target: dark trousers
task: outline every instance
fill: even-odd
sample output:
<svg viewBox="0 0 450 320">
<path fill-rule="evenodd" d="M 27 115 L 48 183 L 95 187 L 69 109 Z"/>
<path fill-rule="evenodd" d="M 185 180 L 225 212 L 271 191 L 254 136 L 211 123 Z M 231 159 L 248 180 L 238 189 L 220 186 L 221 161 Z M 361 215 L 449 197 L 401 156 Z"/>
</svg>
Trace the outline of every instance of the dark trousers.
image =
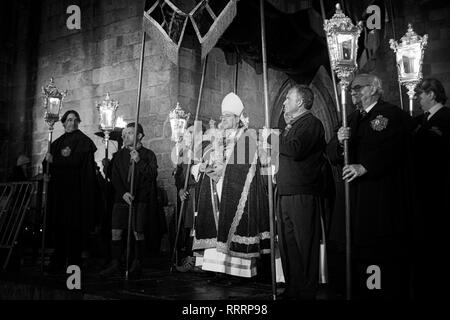
<svg viewBox="0 0 450 320">
<path fill-rule="evenodd" d="M 69 265 L 77 265 L 81 266 L 82 258 L 81 259 L 82 249 L 81 230 L 77 229 L 69 228 L 60 228 L 55 231 L 55 249 L 53 257 L 52 262 L 58 266 L 62 267 L 66 267 Z"/>
<path fill-rule="evenodd" d="M 317 290 L 319 278 L 319 269 L 320 231 L 321 198 L 311 195 L 289 195 L 280 197 L 280 210 L 278 210 L 278 233 L 280 245 L 280 251 L 285 279 L 287 285 L 286 290 L 287 294 L 298 297 L 304 296 L 313 298 Z"/>
</svg>

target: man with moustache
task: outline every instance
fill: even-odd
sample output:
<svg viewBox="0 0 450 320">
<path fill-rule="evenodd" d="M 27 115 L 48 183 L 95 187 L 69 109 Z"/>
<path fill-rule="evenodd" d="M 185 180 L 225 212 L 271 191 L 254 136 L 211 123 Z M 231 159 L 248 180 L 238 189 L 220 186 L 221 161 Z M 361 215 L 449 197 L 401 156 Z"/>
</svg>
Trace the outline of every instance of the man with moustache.
<svg viewBox="0 0 450 320">
<path fill-rule="evenodd" d="M 157 214 L 157 186 L 156 182 L 157 172 L 157 162 L 156 157 L 153 151 L 144 147 L 141 141 L 144 135 L 142 126 L 138 123 L 137 130 L 137 138 L 136 149 L 134 149 L 135 123 L 130 123 L 124 128 L 122 133 L 124 148 L 118 151 L 114 154 L 111 180 L 115 191 L 115 201 L 112 213 L 112 230 L 111 253 L 112 260 L 109 266 L 100 272 L 100 276 L 104 278 L 120 275 L 121 271 L 120 265 L 120 261 L 123 251 L 122 235 L 124 230 L 128 229 L 129 207 L 133 200 L 132 226 L 132 230 L 135 240 L 135 253 L 133 262 L 129 270 L 129 277 L 140 277 L 142 270 L 142 265 L 145 254 L 145 239 L 144 232 L 148 221 L 151 214 Z M 131 161 L 135 161 L 134 192 L 133 197 L 130 192 L 131 178 Z"/>
<path fill-rule="evenodd" d="M 415 118 L 417 127 L 414 133 L 414 165 L 416 197 L 418 204 L 418 213 L 415 226 L 416 247 L 419 254 L 415 255 L 416 265 L 416 276 L 415 297 L 420 298 L 426 298 L 439 284 L 435 278 L 436 266 L 432 261 L 438 258 L 444 250 L 445 237 L 447 226 L 442 220 L 450 211 L 450 109 L 445 106 L 447 99 L 444 87 L 439 80 L 431 78 L 422 81 L 416 88 L 416 97 L 424 113 Z"/>
<path fill-rule="evenodd" d="M 343 179 L 350 183 L 350 197 L 353 267 L 355 293 L 356 297 L 375 298 L 407 297 L 409 287 L 408 280 L 409 271 L 408 250 L 411 240 L 409 232 L 412 214 L 410 180 L 410 135 L 414 126 L 409 115 L 397 107 L 382 100 L 383 91 L 381 81 L 377 76 L 369 74 L 358 74 L 352 82 L 350 90 L 353 103 L 358 108 L 348 116 L 349 127 L 341 127 L 334 138 L 327 145 L 327 154 L 333 164 L 343 164 L 343 140 L 349 138 L 349 154 L 350 164 L 343 167 Z M 367 287 L 368 267 L 373 265 L 379 266 L 381 274 L 381 289 L 371 290 Z"/>
<path fill-rule="evenodd" d="M 97 149 L 92 140 L 78 129 L 81 120 L 79 114 L 73 110 L 68 110 L 61 118 L 65 133 L 53 142 L 44 162 L 48 161 L 50 165 L 50 174 L 48 202 L 50 230 L 53 230 L 55 250 L 48 270 L 53 272 L 62 271 L 69 265 L 81 265 L 81 252 L 87 249 L 89 233 L 93 231 L 94 227 L 96 184 L 94 153 Z"/>
</svg>

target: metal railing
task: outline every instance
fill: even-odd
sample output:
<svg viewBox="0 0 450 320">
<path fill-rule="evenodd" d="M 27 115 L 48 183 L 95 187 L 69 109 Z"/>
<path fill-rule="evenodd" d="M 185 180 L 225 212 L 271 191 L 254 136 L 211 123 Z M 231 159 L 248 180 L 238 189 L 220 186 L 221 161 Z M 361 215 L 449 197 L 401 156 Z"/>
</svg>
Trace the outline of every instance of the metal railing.
<svg viewBox="0 0 450 320">
<path fill-rule="evenodd" d="M 3 270 L 5 270 L 11 257 L 12 252 L 17 241 L 25 215 L 29 208 L 31 198 L 32 198 L 35 186 L 33 182 L 12 182 L 8 183 L 0 183 L 0 249 L 9 249 L 5 260 L 3 264 Z"/>
</svg>

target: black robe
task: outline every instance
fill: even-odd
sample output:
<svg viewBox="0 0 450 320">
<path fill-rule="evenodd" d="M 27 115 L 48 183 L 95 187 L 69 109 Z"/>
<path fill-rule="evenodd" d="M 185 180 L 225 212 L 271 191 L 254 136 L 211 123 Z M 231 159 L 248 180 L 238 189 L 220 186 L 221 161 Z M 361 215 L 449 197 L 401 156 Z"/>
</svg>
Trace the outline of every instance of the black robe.
<svg viewBox="0 0 450 320">
<path fill-rule="evenodd" d="M 79 130 L 69 133 L 65 133 L 52 143 L 50 152 L 53 157 L 53 161 L 50 165 L 50 175 L 48 205 L 51 215 L 50 222 L 56 235 L 55 242 L 66 241 L 83 249 L 87 249 L 88 235 L 94 230 L 95 214 L 95 201 L 99 191 L 95 171 L 96 164 L 94 158 L 94 154 L 97 149 L 92 140 Z M 62 231 L 66 235 L 66 239 L 62 239 L 56 234 L 62 234 Z"/>
<path fill-rule="evenodd" d="M 133 189 L 134 199 L 134 204 L 141 203 L 147 203 L 149 210 L 144 232 L 147 245 L 152 253 L 159 253 L 161 239 L 166 229 L 165 221 L 161 218 L 161 213 L 158 202 L 157 177 L 157 159 L 155 153 L 151 150 L 142 146 L 137 149 L 139 154 L 140 160 L 135 166 L 134 188 Z M 130 173 L 131 168 L 130 163 L 130 149 L 126 148 L 122 148 L 114 154 L 112 161 L 112 174 L 111 179 L 115 192 L 115 203 L 120 203 L 125 204 L 123 198 L 123 194 L 130 191 Z"/>
<path fill-rule="evenodd" d="M 417 195 L 420 199 L 420 203 L 422 215 L 420 225 L 429 222 L 433 225 L 437 224 L 425 218 L 429 215 L 447 215 L 450 211 L 450 109 L 444 106 L 434 114 L 428 121 L 424 122 L 423 115 L 418 116 L 415 120 L 418 125 L 414 133 L 414 163 Z M 440 133 L 432 131 L 433 127 L 438 129 Z M 429 235 L 434 228 L 430 226 Z"/>
<path fill-rule="evenodd" d="M 368 173 L 350 182 L 352 240 L 355 247 L 366 248 L 360 253 L 371 256 L 387 254 L 386 249 L 392 254 L 403 254 L 410 243 L 410 230 L 412 217 L 411 186 L 412 186 L 410 149 L 411 145 L 411 134 L 414 127 L 412 120 L 405 112 L 395 106 L 380 100 L 370 111 L 367 116 L 361 119 L 360 113 L 357 109 L 347 118 L 351 133 L 349 144 L 350 164 L 362 164 Z M 327 147 L 327 154 L 331 162 L 336 165 L 343 165 L 343 149 L 335 136 L 329 143 Z M 338 234 L 345 235 L 345 221 L 333 221 L 340 225 L 342 230 Z"/>
<path fill-rule="evenodd" d="M 416 293 L 418 298 L 428 298 L 430 292 L 436 292 L 441 286 L 440 282 L 431 280 L 439 264 L 439 258 L 447 249 L 448 216 L 450 212 L 450 109 L 444 106 L 433 115 L 428 121 L 424 122 L 423 114 L 415 118 L 418 125 L 414 133 L 414 156 L 415 198 L 417 202 L 417 212 L 414 229 L 416 253 L 415 257 L 417 281 Z M 432 127 L 437 128 L 439 132 L 433 131 Z"/>
<path fill-rule="evenodd" d="M 157 167 L 158 169 L 156 156 L 153 151 L 144 147 L 137 148 L 139 154 L 140 160 L 135 166 L 135 173 L 133 194 L 135 198 L 135 202 L 149 203 L 155 206 L 152 208 L 157 211 L 157 191 L 156 189 Z M 123 196 L 125 193 L 130 191 L 130 151 L 127 147 L 115 152 L 112 163 L 112 176 L 111 180 L 115 190 L 115 203 L 125 203 Z"/>
</svg>

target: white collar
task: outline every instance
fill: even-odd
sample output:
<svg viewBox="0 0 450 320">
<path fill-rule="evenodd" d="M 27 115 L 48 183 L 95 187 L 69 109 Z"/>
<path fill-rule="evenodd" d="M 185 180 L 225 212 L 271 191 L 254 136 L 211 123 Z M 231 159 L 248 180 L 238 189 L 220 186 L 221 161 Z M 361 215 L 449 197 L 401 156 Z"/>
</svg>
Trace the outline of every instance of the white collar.
<svg viewBox="0 0 450 320">
<path fill-rule="evenodd" d="M 370 105 L 366 108 L 364 109 L 368 114 L 378 102 L 379 101 L 376 101 Z"/>
<path fill-rule="evenodd" d="M 428 110 L 429 114 L 427 119 L 430 119 L 436 112 L 440 110 L 443 106 L 441 103 L 436 103 L 435 105 Z"/>
</svg>

